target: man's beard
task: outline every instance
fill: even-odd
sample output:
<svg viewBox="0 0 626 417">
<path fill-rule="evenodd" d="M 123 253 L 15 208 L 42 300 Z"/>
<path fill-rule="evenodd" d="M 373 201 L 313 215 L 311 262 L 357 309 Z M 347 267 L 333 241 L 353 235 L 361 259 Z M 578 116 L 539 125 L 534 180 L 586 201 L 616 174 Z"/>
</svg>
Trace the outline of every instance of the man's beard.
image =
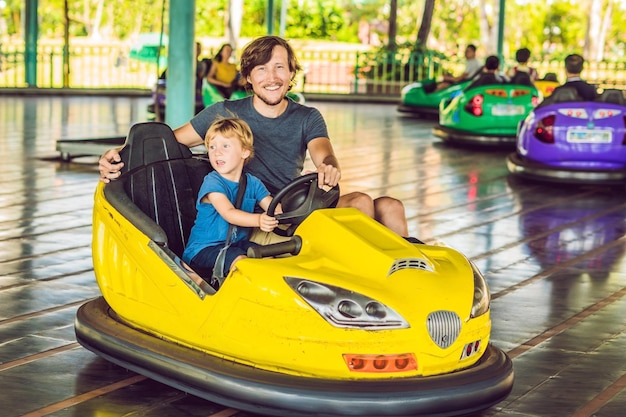
<svg viewBox="0 0 626 417">
<path fill-rule="evenodd" d="M 280 97 L 275 100 L 271 100 L 267 98 L 267 96 L 262 88 L 258 88 L 261 90 L 261 94 L 257 93 L 253 88 L 254 93 L 261 101 L 269 106 L 277 106 L 285 100 L 286 93 L 281 95 Z"/>
<path fill-rule="evenodd" d="M 281 104 L 285 97 L 285 95 L 273 101 L 271 101 L 264 95 L 255 94 L 260 99 L 266 104 L 270 106 L 275 106 Z"/>
</svg>

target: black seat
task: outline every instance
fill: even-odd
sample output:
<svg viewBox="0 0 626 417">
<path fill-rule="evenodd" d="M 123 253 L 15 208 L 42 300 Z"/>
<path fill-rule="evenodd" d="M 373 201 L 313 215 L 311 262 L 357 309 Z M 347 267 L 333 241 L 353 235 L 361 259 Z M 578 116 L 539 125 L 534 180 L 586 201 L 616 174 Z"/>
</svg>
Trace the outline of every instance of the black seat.
<svg viewBox="0 0 626 417">
<path fill-rule="evenodd" d="M 555 72 L 549 72 L 547 73 L 546 73 L 542 80 L 545 81 L 558 82 L 558 78 Z"/>
<path fill-rule="evenodd" d="M 177 142 L 171 128 L 167 124 L 156 122 L 147 122 L 145 123 L 139 123 L 132 126 L 126 139 L 125 144 L 120 153 L 124 166 L 122 170 L 122 174 L 138 167 L 148 165 L 155 162 L 191 157 L 191 152 L 188 147 Z"/>
<path fill-rule="evenodd" d="M 116 181 L 111 182 L 105 189 L 105 195 L 121 214 L 159 245 L 167 248 L 180 257 L 184 249 L 196 216 L 195 201 L 204 177 L 212 169 L 207 159 L 194 157 L 186 146 L 178 144 L 169 126 L 159 123 L 145 123 L 132 127 L 124 148 L 120 153 L 125 164 L 125 173 Z"/>
<path fill-rule="evenodd" d="M 540 107 L 553 104 L 560 103 L 570 102 L 583 101 L 575 88 L 562 85 L 556 88 L 551 95 L 541 102 L 537 107 Z"/>
<path fill-rule="evenodd" d="M 529 73 L 522 71 L 517 71 L 513 76 L 510 81 L 511 84 L 527 86 L 533 87 L 534 85 Z"/>
<path fill-rule="evenodd" d="M 465 89 L 468 90 L 478 87 L 486 85 L 496 84 L 500 84 L 500 82 L 493 73 L 483 73 Z"/>
<path fill-rule="evenodd" d="M 626 101 L 624 97 L 624 94 L 622 90 L 614 89 L 606 89 L 595 101 L 615 104 L 623 106 L 626 105 Z"/>
</svg>

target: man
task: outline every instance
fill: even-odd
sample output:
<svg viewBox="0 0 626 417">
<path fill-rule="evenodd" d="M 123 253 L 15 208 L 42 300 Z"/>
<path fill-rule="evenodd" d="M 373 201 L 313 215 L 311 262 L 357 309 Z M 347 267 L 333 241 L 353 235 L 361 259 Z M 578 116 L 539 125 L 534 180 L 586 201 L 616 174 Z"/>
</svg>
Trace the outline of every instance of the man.
<svg viewBox="0 0 626 417">
<path fill-rule="evenodd" d="M 187 123 L 174 131 L 177 141 L 189 147 L 201 144 L 208 128 L 217 117 L 237 116 L 246 121 L 253 131 L 255 144 L 255 156 L 247 166 L 247 171 L 261 179 L 272 194 L 278 191 L 293 179 L 301 174 L 307 150 L 317 170 L 320 184 L 335 186 L 341 178 L 341 171 L 327 132 L 326 123 L 317 109 L 298 104 L 286 97 L 300 66 L 290 45 L 282 38 L 275 36 L 264 36 L 253 41 L 245 48 L 241 56 L 241 75 L 247 81 L 246 88 L 252 91 L 253 95 L 240 100 L 219 102 L 206 108 Z M 337 207 L 355 207 L 403 237 L 408 237 L 408 227 L 404 207 L 401 201 L 385 196 L 374 199 L 365 193 L 355 192 L 340 196 Z M 101 181 L 108 182 L 120 175 L 119 152 L 114 148 L 103 155 L 99 162 Z M 417 239 L 407 238 L 413 242 Z"/>
<path fill-rule="evenodd" d="M 560 89 L 569 87 L 575 89 L 582 100 L 587 101 L 593 101 L 597 96 L 596 87 L 582 80 L 581 74 L 584 64 L 584 58 L 578 54 L 571 54 L 566 57 L 565 62 L 566 75 L 567 77 L 566 82 L 562 85 L 556 88 L 552 94 L 553 95 Z"/>
<path fill-rule="evenodd" d="M 476 58 L 476 47 L 474 44 L 470 44 L 466 47 L 465 54 L 466 62 L 464 72 L 458 76 L 454 76 L 448 73 L 443 74 L 443 81 L 440 82 L 431 90 L 438 91 L 449 87 L 453 84 L 462 82 L 472 78 L 478 74 L 482 67 L 481 61 Z"/>
<path fill-rule="evenodd" d="M 453 76 L 450 74 L 444 74 L 444 82 L 447 82 L 451 84 L 461 82 L 469 79 L 478 73 L 482 66 L 481 61 L 476 58 L 476 47 L 474 44 L 470 44 L 466 47 L 465 54 L 466 62 L 464 71 L 461 75 L 457 76 Z"/>
</svg>

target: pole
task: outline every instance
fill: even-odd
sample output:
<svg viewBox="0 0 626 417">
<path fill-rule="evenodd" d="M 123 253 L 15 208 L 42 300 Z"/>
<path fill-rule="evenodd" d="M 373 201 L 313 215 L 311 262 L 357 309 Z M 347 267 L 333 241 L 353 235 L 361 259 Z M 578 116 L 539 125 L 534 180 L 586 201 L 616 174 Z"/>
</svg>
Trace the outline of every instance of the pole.
<svg viewBox="0 0 626 417">
<path fill-rule="evenodd" d="M 502 63 L 504 58 L 503 55 L 503 50 L 504 28 L 505 18 L 506 0 L 500 0 L 499 9 L 498 27 L 497 50 L 497 55 L 500 59 Z"/>
<path fill-rule="evenodd" d="M 26 0 L 25 9 L 25 54 L 24 58 L 25 62 L 25 74 L 26 82 L 29 87 L 37 87 L 37 53 L 38 31 L 37 12 L 38 14 L 38 0 Z"/>
</svg>

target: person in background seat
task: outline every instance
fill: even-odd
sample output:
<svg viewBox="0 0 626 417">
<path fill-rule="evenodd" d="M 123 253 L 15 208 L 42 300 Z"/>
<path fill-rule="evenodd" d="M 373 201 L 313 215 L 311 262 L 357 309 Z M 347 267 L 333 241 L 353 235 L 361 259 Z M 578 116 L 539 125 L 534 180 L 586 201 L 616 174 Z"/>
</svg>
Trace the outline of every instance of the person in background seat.
<svg viewBox="0 0 626 417">
<path fill-rule="evenodd" d="M 528 65 L 530 59 L 531 53 L 528 48 L 522 48 L 516 51 L 516 60 L 518 64 L 510 69 L 507 74 L 507 75 L 511 80 L 512 83 L 516 83 L 515 80 L 517 80 L 516 75 L 522 73 L 526 73 L 532 82 L 539 80 L 538 79 L 538 74 L 537 70 L 533 68 Z"/>
<path fill-rule="evenodd" d="M 213 59 L 211 66 L 206 77 L 207 81 L 217 89 L 226 99 L 230 98 L 233 92 L 241 88 L 239 83 L 240 77 L 239 71 L 236 65 L 230 61 L 233 51 L 231 44 L 223 44 Z"/>
<path fill-rule="evenodd" d="M 452 85 L 453 84 L 462 82 L 474 78 L 480 71 L 482 67 L 482 63 L 476 56 L 476 47 L 474 44 L 470 44 L 466 47 L 465 54 L 466 62 L 464 72 L 457 77 L 447 73 L 443 75 L 443 81 L 437 84 L 434 91 L 439 91 Z"/>
<path fill-rule="evenodd" d="M 580 54 L 570 54 L 565 59 L 565 66 L 567 78 L 565 83 L 554 90 L 553 95 L 560 89 L 570 87 L 575 89 L 582 100 L 587 101 L 592 101 L 596 99 L 597 95 L 596 87 L 588 83 L 581 78 L 581 72 L 582 72 L 585 60 Z"/>
<path fill-rule="evenodd" d="M 500 60 L 496 55 L 492 55 L 487 57 L 483 71 L 476 80 L 471 83 L 466 89 L 467 90 L 481 86 L 485 85 L 505 83 L 509 81 L 507 77 L 500 73 Z"/>
</svg>

